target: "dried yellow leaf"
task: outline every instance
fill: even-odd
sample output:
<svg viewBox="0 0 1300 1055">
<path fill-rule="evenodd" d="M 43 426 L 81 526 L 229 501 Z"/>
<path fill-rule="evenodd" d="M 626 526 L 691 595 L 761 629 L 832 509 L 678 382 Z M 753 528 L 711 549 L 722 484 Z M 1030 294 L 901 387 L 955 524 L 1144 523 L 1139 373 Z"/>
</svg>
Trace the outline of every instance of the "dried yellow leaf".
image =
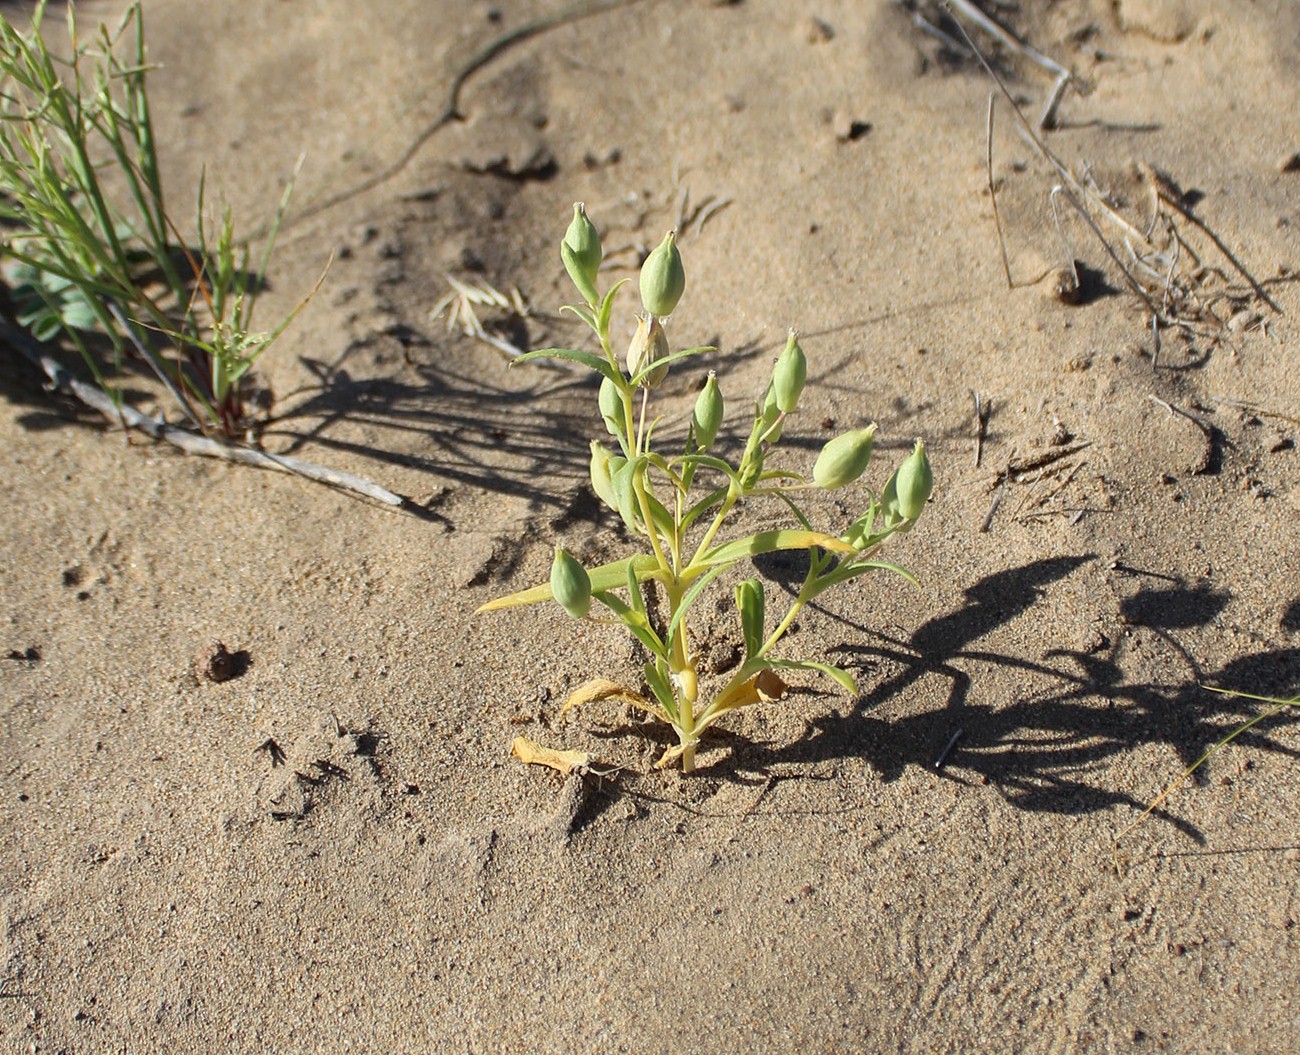
<svg viewBox="0 0 1300 1055">
<path fill-rule="evenodd" d="M 535 764 L 549 767 L 566 776 L 575 771 L 581 772 L 589 766 L 590 757 L 587 753 L 579 751 L 563 751 L 545 748 L 523 736 L 513 739 L 511 754 L 525 764 Z"/>
<path fill-rule="evenodd" d="M 607 679 L 595 678 L 578 687 L 566 700 L 561 710 L 562 715 L 571 708 L 588 703 L 606 700 L 616 700 L 627 703 L 653 714 L 666 722 L 671 721 L 659 706 L 649 701 L 639 693 L 625 686 Z"/>
</svg>

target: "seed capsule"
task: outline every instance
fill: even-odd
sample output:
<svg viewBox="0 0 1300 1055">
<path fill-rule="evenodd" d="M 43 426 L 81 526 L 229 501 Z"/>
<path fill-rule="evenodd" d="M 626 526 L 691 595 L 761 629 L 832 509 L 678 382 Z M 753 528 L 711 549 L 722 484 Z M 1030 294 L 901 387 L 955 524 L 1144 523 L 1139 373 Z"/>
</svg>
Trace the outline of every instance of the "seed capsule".
<svg viewBox="0 0 1300 1055">
<path fill-rule="evenodd" d="M 584 203 L 574 203 L 574 216 L 566 232 L 561 247 L 561 257 L 569 276 L 589 304 L 595 304 L 598 300 L 595 284 L 602 257 L 602 250 L 598 232 L 586 214 Z"/>
<path fill-rule="evenodd" d="M 666 335 L 658 319 L 653 315 L 640 316 L 637 329 L 628 348 L 626 359 L 629 376 L 634 377 L 641 371 L 670 354 Z M 649 371 L 639 382 L 642 387 L 654 388 L 663 380 L 669 367 L 665 364 Z"/>
<path fill-rule="evenodd" d="M 579 619 L 586 617 L 590 609 L 591 599 L 591 586 L 588 574 L 583 565 L 561 548 L 556 547 L 551 573 L 551 583 L 552 593 L 555 599 L 572 618 Z"/>
<path fill-rule="evenodd" d="M 740 615 L 747 658 L 752 658 L 757 655 L 762 646 L 765 627 L 765 595 L 762 581 L 752 577 L 739 583 L 735 590 L 735 599 Z"/>
<path fill-rule="evenodd" d="M 918 439 L 912 452 L 899 467 L 896 474 L 896 488 L 899 514 L 908 520 L 915 520 L 920 516 L 932 491 L 933 477 L 923 441 Z"/>
<path fill-rule="evenodd" d="M 865 470 L 870 460 L 877 426 L 874 422 L 865 428 L 847 432 L 830 440 L 823 448 L 818 457 L 813 470 L 813 480 L 817 486 L 827 489 L 842 487 L 857 480 Z"/>
<path fill-rule="evenodd" d="M 685 274 L 680 255 L 675 244 L 676 231 L 672 229 L 648 257 L 641 268 L 639 282 L 643 305 L 646 311 L 655 316 L 664 317 L 672 314 L 685 288 Z"/>
<path fill-rule="evenodd" d="M 773 372 L 772 383 L 776 405 L 781 412 L 790 413 L 794 411 L 805 384 L 807 368 L 806 358 L 797 341 L 795 333 L 791 331 L 786 347 L 777 362 Z"/>
<path fill-rule="evenodd" d="M 723 398 L 716 380 L 716 372 L 710 371 L 705 385 L 698 395 L 692 417 L 692 423 L 696 449 L 704 452 L 711 447 L 715 439 L 724 416 L 724 405 Z"/>
</svg>

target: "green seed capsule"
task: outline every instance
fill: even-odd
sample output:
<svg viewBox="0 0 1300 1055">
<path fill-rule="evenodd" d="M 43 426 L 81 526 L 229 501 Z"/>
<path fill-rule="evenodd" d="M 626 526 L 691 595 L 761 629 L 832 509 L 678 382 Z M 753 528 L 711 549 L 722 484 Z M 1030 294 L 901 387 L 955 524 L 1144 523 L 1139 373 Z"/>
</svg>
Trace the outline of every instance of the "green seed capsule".
<svg viewBox="0 0 1300 1055">
<path fill-rule="evenodd" d="M 765 627 L 765 596 L 763 583 L 754 577 L 740 582 L 735 589 L 735 601 L 740 614 L 747 659 L 757 655 L 762 646 Z"/>
<path fill-rule="evenodd" d="M 555 599 L 571 617 L 578 619 L 584 618 L 589 613 L 591 602 L 591 585 L 587 571 L 578 561 L 561 548 L 556 547 L 551 573 L 551 583 L 552 593 Z"/>
<path fill-rule="evenodd" d="M 618 507 L 612 483 L 613 459 L 611 452 L 597 441 L 591 441 L 590 473 L 593 489 L 605 505 L 617 511 Z"/>
<path fill-rule="evenodd" d="M 923 441 L 918 439 L 912 452 L 899 467 L 896 474 L 896 486 L 898 511 L 906 520 L 915 520 L 920 516 L 932 491 L 933 477 Z"/>
<path fill-rule="evenodd" d="M 641 268 L 639 282 L 643 305 L 646 311 L 655 316 L 664 317 L 672 314 L 685 288 L 685 274 L 680 255 L 675 244 L 676 230 L 669 232 L 660 244 L 647 258 Z"/>
<path fill-rule="evenodd" d="M 585 206 L 580 202 L 574 204 L 574 216 L 566 232 L 561 247 L 561 257 L 570 278 L 588 303 L 594 305 L 599 299 L 595 286 L 599 267 L 602 260 L 602 250 L 598 232 L 585 213 Z"/>
<path fill-rule="evenodd" d="M 705 385 L 697 397 L 692 417 L 692 424 L 696 450 L 705 451 L 711 447 L 715 439 L 724 416 L 724 405 L 723 398 L 716 380 L 716 372 L 710 371 Z"/>
<path fill-rule="evenodd" d="M 794 411 L 805 384 L 807 369 L 806 357 L 797 341 L 795 333 L 791 331 L 786 347 L 775 365 L 772 382 L 776 405 L 781 412 L 790 413 Z"/>
<path fill-rule="evenodd" d="M 847 432 L 830 440 L 820 452 L 813 469 L 813 480 L 817 486 L 827 489 L 842 487 L 857 480 L 864 472 L 870 460 L 877 426 L 873 423 L 865 428 Z"/>
<path fill-rule="evenodd" d="M 666 335 L 660 321 L 653 315 L 639 316 L 638 327 L 627 350 L 626 361 L 629 377 L 634 377 L 643 370 L 670 354 Z M 639 385 L 646 388 L 653 388 L 663 381 L 669 367 L 665 364 L 651 370 L 640 379 Z"/>
</svg>

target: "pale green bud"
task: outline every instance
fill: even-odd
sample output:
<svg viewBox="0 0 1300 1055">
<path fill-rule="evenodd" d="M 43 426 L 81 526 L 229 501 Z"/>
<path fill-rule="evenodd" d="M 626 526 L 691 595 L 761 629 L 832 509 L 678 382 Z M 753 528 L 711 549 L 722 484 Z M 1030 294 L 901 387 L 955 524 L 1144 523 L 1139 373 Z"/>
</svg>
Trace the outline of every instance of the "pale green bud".
<svg viewBox="0 0 1300 1055">
<path fill-rule="evenodd" d="M 588 303 L 594 305 L 599 299 L 595 285 L 602 256 L 602 251 L 598 231 L 585 213 L 585 206 L 580 202 L 574 204 L 574 216 L 566 232 L 561 247 L 561 257 L 570 278 Z"/>
<path fill-rule="evenodd" d="M 898 511 L 906 520 L 915 520 L 920 516 L 932 491 L 933 477 L 923 441 L 918 439 L 912 452 L 899 467 L 896 473 L 896 486 Z"/>
<path fill-rule="evenodd" d="M 870 460 L 877 426 L 873 423 L 865 428 L 846 432 L 827 442 L 816 460 L 813 471 L 813 480 L 817 486 L 827 489 L 842 487 L 855 481 L 863 474 Z"/>
<path fill-rule="evenodd" d="M 624 409 L 622 397 L 615 382 L 608 377 L 603 376 L 598 395 L 600 412 L 608 432 L 616 438 L 624 434 Z"/>
<path fill-rule="evenodd" d="M 626 361 L 629 377 L 634 377 L 640 372 L 670 354 L 666 334 L 658 319 L 653 315 L 639 316 L 637 329 L 627 350 Z M 665 364 L 649 371 L 639 382 L 642 387 L 653 388 L 663 381 L 669 367 Z"/>
<path fill-rule="evenodd" d="M 765 596 L 763 584 L 760 579 L 753 578 L 742 581 L 735 588 L 735 601 L 740 614 L 746 654 L 749 659 L 757 655 L 764 641 L 765 619 Z"/>
<path fill-rule="evenodd" d="M 597 441 L 591 441 L 590 475 L 593 488 L 597 495 L 605 505 L 617 511 L 618 507 L 612 483 L 612 453 Z"/>
<path fill-rule="evenodd" d="M 773 373 L 772 384 L 776 405 L 780 411 L 787 414 L 794 411 L 805 384 L 807 371 L 806 357 L 797 341 L 795 333 L 791 330 L 786 347 L 777 362 Z"/>
<path fill-rule="evenodd" d="M 662 317 L 672 314 L 685 288 L 685 274 L 680 255 L 675 244 L 676 230 L 671 230 L 657 248 L 650 253 L 641 268 L 639 282 L 643 306 L 648 313 Z"/>
<path fill-rule="evenodd" d="M 723 398 L 716 380 L 716 372 L 710 371 L 705 385 L 697 397 L 692 417 L 693 432 L 697 451 L 704 451 L 711 447 L 719 430 L 724 414 L 724 405 Z"/>
<path fill-rule="evenodd" d="M 554 598 L 571 617 L 578 619 L 584 618 L 590 610 L 591 600 L 591 586 L 588 574 L 583 566 L 563 549 L 556 547 L 551 573 L 551 587 Z"/>
</svg>

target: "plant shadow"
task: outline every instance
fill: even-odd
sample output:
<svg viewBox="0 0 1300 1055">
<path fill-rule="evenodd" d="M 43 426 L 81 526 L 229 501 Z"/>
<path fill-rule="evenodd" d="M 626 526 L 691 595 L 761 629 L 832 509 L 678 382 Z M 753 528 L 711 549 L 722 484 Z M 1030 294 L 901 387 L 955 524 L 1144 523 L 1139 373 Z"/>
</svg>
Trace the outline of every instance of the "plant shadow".
<svg viewBox="0 0 1300 1055">
<path fill-rule="evenodd" d="M 1171 747 L 1185 768 L 1235 726 L 1258 712 L 1253 702 L 1206 691 L 1200 685 L 1267 695 L 1290 695 L 1300 689 L 1300 649 L 1279 649 L 1233 660 L 1215 672 L 1204 673 L 1169 632 L 1209 623 L 1223 610 L 1229 596 L 1200 585 L 1142 589 L 1122 607 L 1124 616 L 1175 646 L 1193 677 L 1164 683 L 1131 679 L 1125 670 L 1125 639 L 1087 650 L 1051 649 L 1038 662 L 980 647 L 980 640 L 997 627 L 1028 611 L 1047 584 L 1067 576 L 1094 556 L 1047 558 L 988 576 L 967 590 L 963 606 L 920 625 L 907 642 L 876 633 L 871 644 L 843 646 L 836 651 L 844 665 L 870 671 L 883 665 L 896 671 L 854 703 L 849 713 L 831 713 L 808 722 L 804 737 L 781 748 L 737 739 L 732 754 L 734 768 L 762 776 L 776 767 L 810 768 L 827 760 L 865 758 L 887 781 L 897 780 L 908 766 L 921 766 L 956 782 L 994 784 L 1015 808 L 1078 816 L 1120 805 L 1145 810 L 1147 803 L 1111 785 L 1106 766 L 1146 744 Z M 972 662 L 1049 680 L 1050 686 L 1001 705 L 970 702 L 972 676 L 964 667 Z M 949 682 L 947 705 L 941 711 L 884 719 L 872 713 L 920 680 L 934 675 Z M 1296 719 L 1285 712 L 1259 724 L 1238 739 L 1240 743 L 1295 758 L 1300 752 L 1270 735 Z M 1204 839 L 1192 824 L 1162 809 L 1157 814 L 1200 843 Z"/>
</svg>

